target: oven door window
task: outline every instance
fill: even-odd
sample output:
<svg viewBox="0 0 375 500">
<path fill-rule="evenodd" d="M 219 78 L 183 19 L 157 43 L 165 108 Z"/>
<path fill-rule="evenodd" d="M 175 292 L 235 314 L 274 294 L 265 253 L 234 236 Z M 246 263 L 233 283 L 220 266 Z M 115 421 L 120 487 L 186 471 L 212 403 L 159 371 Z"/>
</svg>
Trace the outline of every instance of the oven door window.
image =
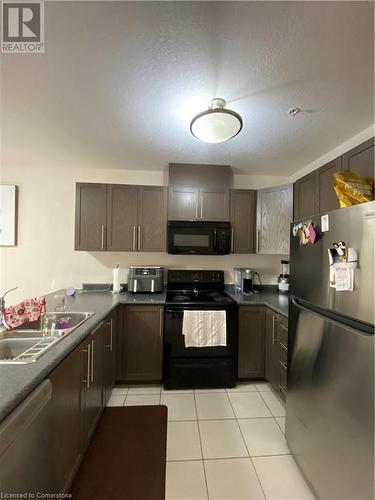
<svg viewBox="0 0 375 500">
<path fill-rule="evenodd" d="M 197 228 L 194 230 L 182 228 L 174 228 L 170 230 L 169 239 L 169 252 L 174 253 L 213 253 L 214 250 L 213 231 L 209 230 L 200 230 Z"/>
</svg>

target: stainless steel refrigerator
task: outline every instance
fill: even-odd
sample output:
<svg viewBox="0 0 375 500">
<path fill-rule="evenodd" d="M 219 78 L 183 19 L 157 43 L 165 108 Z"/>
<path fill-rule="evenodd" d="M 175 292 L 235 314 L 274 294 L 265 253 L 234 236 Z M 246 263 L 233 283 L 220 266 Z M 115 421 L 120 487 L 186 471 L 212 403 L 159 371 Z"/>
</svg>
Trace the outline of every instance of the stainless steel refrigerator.
<svg viewBox="0 0 375 500">
<path fill-rule="evenodd" d="M 298 465 L 317 498 L 324 500 L 339 499 L 366 500 L 374 498 L 374 265 L 375 201 L 364 204 L 328 212 L 329 230 L 320 233 L 322 224 L 321 214 L 310 218 L 318 234 L 315 244 L 300 245 L 299 236 L 293 236 L 293 222 L 291 238 L 291 250 L 289 327 L 290 343 L 289 354 L 288 393 L 286 405 L 286 439 Z M 338 291 L 330 285 L 330 264 L 327 250 L 339 242 L 358 251 L 358 264 L 354 274 L 354 291 Z"/>
</svg>

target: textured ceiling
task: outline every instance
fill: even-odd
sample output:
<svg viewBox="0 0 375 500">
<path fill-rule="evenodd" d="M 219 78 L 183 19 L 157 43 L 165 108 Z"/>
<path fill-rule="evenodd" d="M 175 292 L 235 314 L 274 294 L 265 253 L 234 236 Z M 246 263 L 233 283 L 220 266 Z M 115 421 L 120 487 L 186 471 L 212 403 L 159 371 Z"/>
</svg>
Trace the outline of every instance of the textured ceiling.
<svg viewBox="0 0 375 500">
<path fill-rule="evenodd" d="M 215 163 L 231 164 L 238 173 L 285 175 L 291 174 L 374 122 L 373 2 L 91 2 L 46 2 L 45 25 L 46 54 L 42 55 L 2 55 L 2 165 L 89 167 L 161 170 L 170 162 Z M 223 144 L 209 145 L 200 142 L 190 135 L 189 122 L 195 113 L 202 110 L 213 96 L 224 97 L 243 117 L 244 127 L 239 136 Z M 305 111 L 292 118 L 286 113 L 292 106 L 299 106 Z"/>
</svg>

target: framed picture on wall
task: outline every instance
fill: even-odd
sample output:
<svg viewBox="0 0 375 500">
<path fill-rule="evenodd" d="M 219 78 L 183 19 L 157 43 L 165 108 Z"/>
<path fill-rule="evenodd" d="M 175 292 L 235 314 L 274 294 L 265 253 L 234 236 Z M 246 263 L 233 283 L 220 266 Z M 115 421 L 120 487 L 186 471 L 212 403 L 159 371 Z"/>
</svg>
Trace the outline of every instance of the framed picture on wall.
<svg viewBox="0 0 375 500">
<path fill-rule="evenodd" d="M 0 185 L 0 246 L 15 246 L 17 239 L 16 228 L 17 230 L 17 186 L 13 185 Z"/>
</svg>

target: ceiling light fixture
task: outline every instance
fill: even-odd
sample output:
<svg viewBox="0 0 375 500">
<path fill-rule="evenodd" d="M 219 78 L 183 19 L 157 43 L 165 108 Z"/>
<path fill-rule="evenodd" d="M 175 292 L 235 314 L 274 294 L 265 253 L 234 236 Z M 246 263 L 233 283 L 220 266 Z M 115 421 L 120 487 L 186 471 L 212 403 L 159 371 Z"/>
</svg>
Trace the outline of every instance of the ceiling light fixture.
<svg viewBox="0 0 375 500">
<path fill-rule="evenodd" d="M 241 131 L 243 124 L 241 116 L 237 113 L 229 109 L 225 109 L 226 101 L 221 98 L 215 98 L 210 101 L 208 110 L 202 112 L 196 115 L 192 120 L 190 126 L 190 130 L 193 136 L 206 143 L 218 143 L 226 141 L 234 137 Z"/>
</svg>

